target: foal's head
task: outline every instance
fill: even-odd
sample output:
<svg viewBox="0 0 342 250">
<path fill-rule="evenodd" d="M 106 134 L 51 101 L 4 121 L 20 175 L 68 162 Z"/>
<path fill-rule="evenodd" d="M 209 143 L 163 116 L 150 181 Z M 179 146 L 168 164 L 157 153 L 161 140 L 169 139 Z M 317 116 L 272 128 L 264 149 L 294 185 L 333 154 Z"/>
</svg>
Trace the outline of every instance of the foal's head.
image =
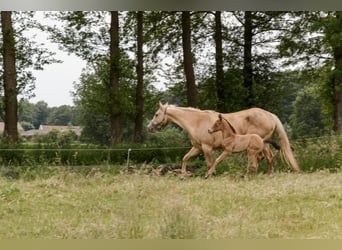
<svg viewBox="0 0 342 250">
<path fill-rule="evenodd" d="M 236 132 L 235 130 L 229 122 L 229 121 L 224 118 L 223 118 L 221 114 L 219 114 L 218 118 L 211 128 L 208 129 L 208 133 L 211 134 L 218 131 L 226 132 L 230 134 L 236 134 Z"/>
<path fill-rule="evenodd" d="M 222 131 L 224 130 L 224 126 L 222 116 L 223 115 L 219 114 L 219 119 L 217 120 L 216 121 L 212 126 L 212 127 L 208 129 L 208 133 L 212 134 L 213 133 L 218 131 Z"/>
</svg>

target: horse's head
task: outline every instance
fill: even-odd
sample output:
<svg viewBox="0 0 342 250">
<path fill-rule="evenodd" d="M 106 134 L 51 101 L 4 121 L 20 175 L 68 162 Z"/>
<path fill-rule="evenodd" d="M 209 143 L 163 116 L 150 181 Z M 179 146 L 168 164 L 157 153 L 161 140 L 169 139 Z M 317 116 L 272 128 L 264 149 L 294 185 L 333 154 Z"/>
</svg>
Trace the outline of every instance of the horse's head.
<svg viewBox="0 0 342 250">
<path fill-rule="evenodd" d="M 160 101 L 159 104 L 159 108 L 156 112 L 153 118 L 147 126 L 148 131 L 151 132 L 155 132 L 156 129 L 160 129 L 167 125 L 168 124 L 167 113 L 168 104 L 167 102 L 164 106 Z"/>
<path fill-rule="evenodd" d="M 218 131 L 222 131 L 224 128 L 223 119 L 222 121 L 222 116 L 223 115 L 219 114 L 219 117 L 215 122 L 212 127 L 208 129 L 208 133 L 211 134 Z"/>
</svg>

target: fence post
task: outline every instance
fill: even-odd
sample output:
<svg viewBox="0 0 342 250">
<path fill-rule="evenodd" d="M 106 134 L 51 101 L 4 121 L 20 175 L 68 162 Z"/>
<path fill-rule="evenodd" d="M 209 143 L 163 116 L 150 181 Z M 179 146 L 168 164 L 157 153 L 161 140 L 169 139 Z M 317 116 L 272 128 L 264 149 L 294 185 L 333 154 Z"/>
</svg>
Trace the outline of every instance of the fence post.
<svg viewBox="0 0 342 250">
<path fill-rule="evenodd" d="M 129 165 L 130 156 L 131 148 L 128 149 L 127 160 L 127 171 L 129 167 Z"/>
</svg>

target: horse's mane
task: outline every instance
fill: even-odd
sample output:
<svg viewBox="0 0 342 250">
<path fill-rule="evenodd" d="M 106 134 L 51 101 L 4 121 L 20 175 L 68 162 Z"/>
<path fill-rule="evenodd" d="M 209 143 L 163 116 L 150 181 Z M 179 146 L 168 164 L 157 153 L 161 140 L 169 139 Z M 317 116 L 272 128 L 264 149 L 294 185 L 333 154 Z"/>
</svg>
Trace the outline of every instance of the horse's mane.
<svg viewBox="0 0 342 250">
<path fill-rule="evenodd" d="M 172 104 L 169 104 L 168 107 L 172 107 L 181 109 L 190 111 L 199 112 L 214 113 L 216 113 L 216 111 L 210 110 L 202 110 L 197 108 L 189 107 L 180 107 L 176 105 Z"/>
<path fill-rule="evenodd" d="M 236 134 L 236 130 L 235 129 L 227 119 L 222 117 L 222 119 L 224 119 L 227 123 L 233 132 L 235 134 Z"/>
</svg>

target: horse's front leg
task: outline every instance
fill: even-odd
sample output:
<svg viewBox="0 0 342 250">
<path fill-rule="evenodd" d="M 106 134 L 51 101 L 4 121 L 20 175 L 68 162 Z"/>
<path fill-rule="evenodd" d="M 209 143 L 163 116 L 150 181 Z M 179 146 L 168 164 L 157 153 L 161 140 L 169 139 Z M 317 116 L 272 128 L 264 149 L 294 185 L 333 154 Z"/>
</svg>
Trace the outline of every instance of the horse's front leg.
<svg viewBox="0 0 342 250">
<path fill-rule="evenodd" d="M 201 151 L 202 150 L 198 148 L 193 146 L 187 154 L 183 157 L 182 162 L 181 175 L 182 177 L 186 177 L 187 173 L 186 172 L 186 168 L 187 162 L 190 158 L 195 156 L 199 154 Z"/>
<path fill-rule="evenodd" d="M 213 163 L 213 150 L 212 146 L 207 146 L 209 145 L 202 144 L 202 149 L 205 159 L 207 167 L 208 171 L 209 170 Z"/>
</svg>

